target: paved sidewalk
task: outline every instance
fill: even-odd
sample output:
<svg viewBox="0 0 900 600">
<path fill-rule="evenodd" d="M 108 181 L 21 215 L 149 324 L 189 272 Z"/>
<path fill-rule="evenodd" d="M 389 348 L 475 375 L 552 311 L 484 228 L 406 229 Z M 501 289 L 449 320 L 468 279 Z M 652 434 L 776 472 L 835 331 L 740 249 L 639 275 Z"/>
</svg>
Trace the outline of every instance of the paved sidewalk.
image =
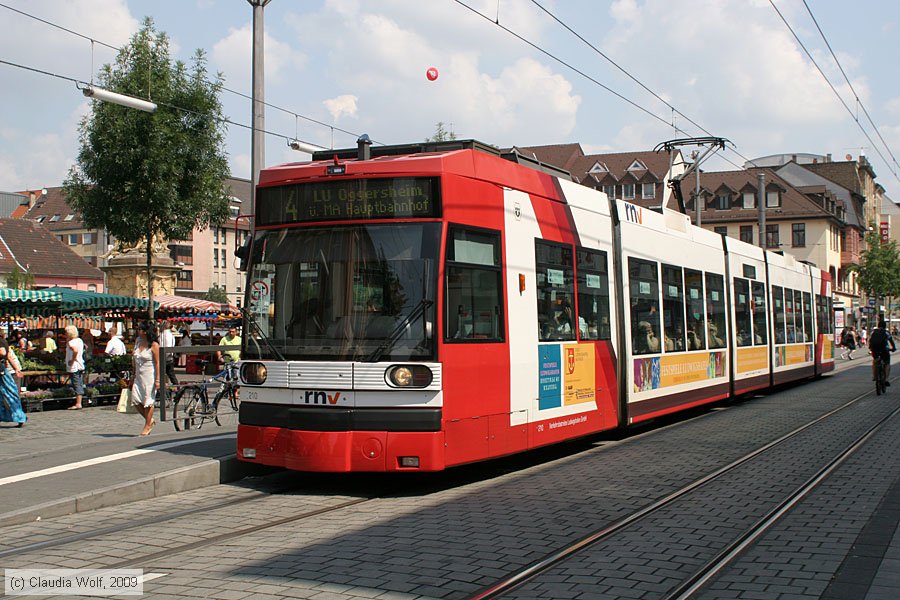
<svg viewBox="0 0 900 600">
<path fill-rule="evenodd" d="M 79 411 L 60 410 L 30 413 L 25 427 L 17 428 L 11 424 L 0 424 L 0 518 L 1 525 L 74 512 L 211 485 L 237 478 L 244 472 L 234 456 L 236 414 L 219 417 L 223 425 L 207 424 L 199 431 L 175 432 L 172 422 L 158 422 L 149 436 L 138 436 L 144 423 L 140 415 L 117 413 L 114 406 L 86 407 Z"/>
</svg>

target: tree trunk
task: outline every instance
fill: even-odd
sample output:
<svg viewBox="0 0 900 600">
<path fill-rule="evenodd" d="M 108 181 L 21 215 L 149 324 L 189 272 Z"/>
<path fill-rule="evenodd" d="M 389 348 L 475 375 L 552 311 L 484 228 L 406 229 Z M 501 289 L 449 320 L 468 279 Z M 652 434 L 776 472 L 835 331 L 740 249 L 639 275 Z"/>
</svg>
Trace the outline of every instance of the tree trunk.
<svg viewBox="0 0 900 600">
<path fill-rule="evenodd" d="M 153 254 L 152 246 L 153 240 L 153 232 L 152 228 L 148 233 L 146 250 L 147 254 L 147 269 L 148 285 L 147 289 L 148 297 L 148 315 L 151 323 L 155 320 L 153 294 L 152 258 Z"/>
</svg>

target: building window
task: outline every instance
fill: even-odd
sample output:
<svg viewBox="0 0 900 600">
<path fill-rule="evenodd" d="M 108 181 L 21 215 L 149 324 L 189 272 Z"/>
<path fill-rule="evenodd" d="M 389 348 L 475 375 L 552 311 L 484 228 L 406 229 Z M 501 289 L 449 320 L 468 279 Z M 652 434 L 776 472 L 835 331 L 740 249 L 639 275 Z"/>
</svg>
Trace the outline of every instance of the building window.
<svg viewBox="0 0 900 600">
<path fill-rule="evenodd" d="M 753 244 L 753 226 L 740 226 L 740 240 L 749 244 Z"/>
<path fill-rule="evenodd" d="M 92 292 L 96 292 L 97 290 L 97 285 L 95 284 L 89 284 L 88 286 L 88 290 L 86 291 Z"/>
<path fill-rule="evenodd" d="M 780 245 L 779 234 L 779 229 L 777 224 L 767 224 L 766 229 L 766 246 L 769 248 L 776 248 Z"/>
<path fill-rule="evenodd" d="M 55 214 L 50 218 L 50 222 L 58 222 L 60 219 L 61 215 L 59 214 Z"/>
<path fill-rule="evenodd" d="M 79 238 L 78 234 L 69 234 L 68 237 L 68 245 L 72 246 L 73 245 L 77 245 L 78 243 L 78 238 Z"/>
<path fill-rule="evenodd" d="M 714 227 L 714 232 L 722 236 L 723 237 L 727 237 L 728 231 L 727 226 L 716 226 L 718 227 Z"/>
<path fill-rule="evenodd" d="M 226 249 L 222 248 L 224 249 L 220 249 L 220 263 L 222 268 L 228 268 Z"/>
<path fill-rule="evenodd" d="M 805 247 L 805 223 L 793 223 L 792 226 L 792 245 L 795 247 Z"/>
<path fill-rule="evenodd" d="M 94 243 L 94 235 L 91 231 L 86 233 L 82 234 L 82 243 L 85 245 L 90 245 Z"/>
<path fill-rule="evenodd" d="M 731 207 L 731 193 L 724 193 L 716 195 L 714 204 L 714 208 L 721 210 L 729 210 Z"/>
<path fill-rule="evenodd" d="M 622 184 L 623 194 L 623 199 L 635 199 L 635 184 Z"/>
<path fill-rule="evenodd" d="M 193 289 L 193 276 L 192 271 L 188 270 L 182 270 L 177 273 L 177 278 L 178 282 L 177 287 L 183 289 Z"/>
<path fill-rule="evenodd" d="M 64 221 L 68 222 L 73 220 L 75 216 L 74 214 L 69 214 L 65 217 Z"/>
<path fill-rule="evenodd" d="M 781 206 L 780 192 L 776 191 L 768 191 L 766 194 L 766 207 L 771 208 L 776 208 Z"/>
<path fill-rule="evenodd" d="M 192 247 L 185 245 L 178 245 L 172 244 L 170 247 L 170 258 L 178 265 L 193 265 L 192 256 Z"/>
<path fill-rule="evenodd" d="M 615 196 L 615 190 L 616 186 L 614 185 L 605 185 L 607 186 L 603 186 L 603 190 L 606 195 L 610 198 L 614 198 Z"/>
<path fill-rule="evenodd" d="M 756 192 L 744 192 L 742 196 L 743 200 L 743 208 L 747 209 L 751 209 L 756 208 Z"/>
<path fill-rule="evenodd" d="M 214 248 L 213 251 L 214 268 L 219 268 L 219 257 L 217 249 Z"/>
<path fill-rule="evenodd" d="M 656 185 L 653 183 L 642 183 L 642 199 L 651 199 L 655 198 L 655 193 Z"/>
<path fill-rule="evenodd" d="M 37 221 L 35 222 L 41 223 L 44 221 L 45 217 L 43 216 L 38 216 L 35 220 Z"/>
</svg>

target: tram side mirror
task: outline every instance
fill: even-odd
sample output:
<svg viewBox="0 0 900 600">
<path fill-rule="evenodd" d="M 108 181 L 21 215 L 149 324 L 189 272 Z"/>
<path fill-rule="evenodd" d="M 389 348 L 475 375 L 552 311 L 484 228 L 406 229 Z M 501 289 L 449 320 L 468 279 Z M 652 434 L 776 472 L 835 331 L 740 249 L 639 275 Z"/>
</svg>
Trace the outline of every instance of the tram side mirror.
<svg viewBox="0 0 900 600">
<path fill-rule="evenodd" d="M 239 263 L 238 267 L 240 271 L 246 271 L 250 253 L 251 237 L 247 235 L 247 237 L 241 246 L 237 247 L 234 251 L 234 255 L 239 259 Z"/>
</svg>

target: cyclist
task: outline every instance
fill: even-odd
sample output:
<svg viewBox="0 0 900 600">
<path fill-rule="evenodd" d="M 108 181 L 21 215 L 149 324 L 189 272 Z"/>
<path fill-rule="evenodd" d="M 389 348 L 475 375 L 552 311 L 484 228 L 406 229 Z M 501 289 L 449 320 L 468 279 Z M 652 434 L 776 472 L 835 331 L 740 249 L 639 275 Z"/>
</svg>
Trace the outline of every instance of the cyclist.
<svg viewBox="0 0 900 600">
<path fill-rule="evenodd" d="M 890 352 L 895 351 L 896 347 L 893 338 L 887 331 L 887 327 L 886 323 L 883 319 L 879 321 L 878 326 L 872 333 L 868 340 L 868 345 L 870 353 L 873 357 L 873 380 L 876 380 L 876 363 L 875 358 L 881 358 L 884 364 L 885 386 L 889 386 L 890 364 Z"/>
<path fill-rule="evenodd" d="M 217 352 L 217 358 L 219 362 L 224 362 L 229 374 L 234 368 L 236 362 L 240 360 L 240 350 L 226 350 Z M 240 346 L 242 341 L 239 335 L 236 327 L 231 327 L 228 331 L 227 335 L 222 338 L 219 343 L 220 346 Z"/>
</svg>

